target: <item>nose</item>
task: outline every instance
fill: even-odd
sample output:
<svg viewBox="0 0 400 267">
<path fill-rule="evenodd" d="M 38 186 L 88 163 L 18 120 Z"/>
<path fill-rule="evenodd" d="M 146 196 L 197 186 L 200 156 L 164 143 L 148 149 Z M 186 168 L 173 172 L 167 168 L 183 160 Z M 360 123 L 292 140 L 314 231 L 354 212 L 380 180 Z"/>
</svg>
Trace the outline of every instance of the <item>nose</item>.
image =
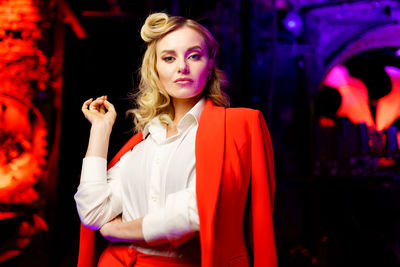
<svg viewBox="0 0 400 267">
<path fill-rule="evenodd" d="M 185 59 L 181 59 L 183 60 L 180 60 L 178 68 L 178 72 L 182 74 L 188 74 L 190 70 L 189 67 L 189 66 L 186 60 Z"/>
</svg>

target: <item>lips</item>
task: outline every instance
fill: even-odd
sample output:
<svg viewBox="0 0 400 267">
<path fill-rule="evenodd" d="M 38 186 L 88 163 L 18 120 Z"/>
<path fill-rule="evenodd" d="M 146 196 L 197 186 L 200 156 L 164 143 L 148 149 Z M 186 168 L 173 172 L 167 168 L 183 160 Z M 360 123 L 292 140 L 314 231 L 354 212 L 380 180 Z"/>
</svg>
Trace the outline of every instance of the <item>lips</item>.
<svg viewBox="0 0 400 267">
<path fill-rule="evenodd" d="M 179 78 L 174 81 L 174 82 L 178 84 L 187 84 L 193 82 L 193 80 L 189 78 Z"/>
</svg>

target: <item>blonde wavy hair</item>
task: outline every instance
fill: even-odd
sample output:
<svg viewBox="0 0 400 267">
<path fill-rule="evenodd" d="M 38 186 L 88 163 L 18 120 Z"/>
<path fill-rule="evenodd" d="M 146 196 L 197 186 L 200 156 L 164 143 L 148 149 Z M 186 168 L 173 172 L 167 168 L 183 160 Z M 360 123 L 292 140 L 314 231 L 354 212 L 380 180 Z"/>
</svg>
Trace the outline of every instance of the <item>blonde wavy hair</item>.
<svg viewBox="0 0 400 267">
<path fill-rule="evenodd" d="M 170 97 L 162 87 L 156 68 L 156 45 L 159 40 L 169 33 L 185 26 L 192 28 L 201 34 L 205 41 L 209 58 L 215 61 L 219 45 L 215 39 L 208 30 L 197 22 L 180 16 L 169 16 L 164 13 L 155 13 L 148 16 L 144 24 L 141 29 L 141 37 L 147 44 L 147 48 L 145 52 L 140 70 L 140 81 L 138 93 L 133 96 L 136 101 L 136 109 L 129 110 L 128 113 L 134 113 L 135 131 L 139 132 L 143 130 L 146 124 L 159 115 L 160 121 L 167 125 L 171 123 L 174 117 L 174 109 Z M 215 105 L 229 107 L 229 99 L 223 90 L 227 84 L 224 72 L 217 67 L 214 62 L 210 79 L 205 86 L 202 92 L 203 95 L 212 100 Z"/>
</svg>

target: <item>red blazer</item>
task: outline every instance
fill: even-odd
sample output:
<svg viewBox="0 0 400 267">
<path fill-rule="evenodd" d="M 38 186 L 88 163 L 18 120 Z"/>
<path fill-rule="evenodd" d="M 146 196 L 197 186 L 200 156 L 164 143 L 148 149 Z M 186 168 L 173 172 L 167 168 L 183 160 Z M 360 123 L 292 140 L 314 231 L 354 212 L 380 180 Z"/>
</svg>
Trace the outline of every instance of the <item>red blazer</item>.
<svg viewBox="0 0 400 267">
<path fill-rule="evenodd" d="M 196 183 L 197 201 L 200 223 L 201 263 L 202 267 L 221 266 L 265 266 L 276 267 L 277 263 L 272 216 L 273 210 L 275 184 L 273 151 L 268 130 L 261 113 L 256 110 L 241 108 L 225 108 L 216 106 L 208 99 L 200 119 L 196 140 Z M 78 267 L 88 267 L 95 266 L 94 251 L 94 243 L 95 231 L 82 226 L 81 232 Z M 109 167 L 113 166 L 119 159 L 123 155 L 143 139 L 140 132 L 132 137 L 109 163 Z"/>
</svg>

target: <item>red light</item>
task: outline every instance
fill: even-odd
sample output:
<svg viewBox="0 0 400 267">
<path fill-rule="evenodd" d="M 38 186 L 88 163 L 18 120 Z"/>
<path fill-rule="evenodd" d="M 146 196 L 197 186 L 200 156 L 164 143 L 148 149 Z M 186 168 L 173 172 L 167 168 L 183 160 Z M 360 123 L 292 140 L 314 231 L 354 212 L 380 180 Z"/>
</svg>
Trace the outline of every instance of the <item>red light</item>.
<svg viewBox="0 0 400 267">
<path fill-rule="evenodd" d="M 370 111 L 368 103 L 368 95 L 366 87 L 362 81 L 349 75 L 349 74 L 345 66 L 341 65 L 337 65 L 329 72 L 325 79 L 324 84 L 338 90 L 342 98 L 342 101 L 336 115 L 339 117 L 346 117 L 355 124 L 364 123 L 368 126 L 374 126 L 375 124 Z"/>
<path fill-rule="evenodd" d="M 377 100 L 375 122 L 372 116 L 369 106 L 369 100 L 367 88 L 362 81 L 350 75 L 344 65 L 337 65 L 329 72 L 324 81 L 323 85 L 329 86 L 338 90 L 342 99 L 341 104 L 336 114 L 339 117 L 345 117 L 355 124 L 364 123 L 368 126 L 373 128 L 378 131 L 382 131 L 390 127 L 397 118 L 400 117 L 400 69 L 390 66 L 386 66 L 385 70 L 388 74 L 392 83 L 392 89 L 390 93 L 383 97 Z M 397 137 L 399 146 L 400 148 L 400 132 L 398 132 Z M 323 124 L 320 123 L 321 127 L 325 125 L 327 121 L 319 119 Z"/>
</svg>

